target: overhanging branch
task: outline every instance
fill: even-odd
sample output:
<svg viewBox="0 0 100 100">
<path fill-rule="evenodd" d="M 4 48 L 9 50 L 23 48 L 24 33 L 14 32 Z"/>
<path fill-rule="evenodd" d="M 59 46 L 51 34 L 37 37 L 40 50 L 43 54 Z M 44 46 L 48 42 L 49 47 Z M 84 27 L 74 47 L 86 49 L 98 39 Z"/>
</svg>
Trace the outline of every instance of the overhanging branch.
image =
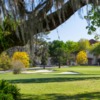
<svg viewBox="0 0 100 100">
<path fill-rule="evenodd" d="M 87 4 L 87 2 L 86 3 L 87 0 L 81 0 L 80 0 L 79 5 L 80 6 L 77 6 L 73 11 L 73 7 L 71 2 L 73 1 L 74 2 L 77 0 L 70 0 L 64 4 L 61 8 L 54 12 L 46 16 L 46 18 L 43 17 L 41 21 L 40 19 L 40 22 L 43 23 L 43 31 L 50 31 L 56 28 L 70 18 L 77 10 L 81 8 Z M 20 41 L 17 37 L 15 33 L 13 33 L 9 35 L 4 38 L 10 41 L 8 42 L 13 44 L 8 47 L 9 48 L 12 46 L 24 45 L 23 41 Z M 49 7 L 45 5 L 44 7 L 44 11 L 45 9 L 47 13 L 49 10 L 50 8 L 51 10 L 52 4 L 52 2 L 51 3 L 51 4 L 49 8 L 48 8 Z M 36 20 L 39 20 L 41 16 L 40 12 L 41 13 L 45 13 L 43 12 L 43 8 L 39 13 L 38 15 L 40 16 L 36 17 Z M 37 32 L 36 30 L 34 34 L 39 34 L 37 33 L 42 32 L 42 30 L 38 30 Z M 4 50 L 1 45 L 0 43 L 0 52 L 2 52 Z M 58 12 L 60 12 L 59 15 L 60 13 L 61 23 L 59 20 Z M 30 36 L 28 37 L 27 38 L 25 43 L 27 43 L 28 40 L 30 40 Z M 93 3 L 94 0 L 88 0 L 89 1 L 88 3 Z M 50 2 L 48 2 L 47 4 L 48 6 Z M 48 30 L 47 25 L 48 24 L 49 28 Z M 53 0 L 50 0 L 48 1 L 52 1 Z M 48 20 L 48 23 L 47 22 L 46 20 Z M 54 24 L 55 21 L 55 26 Z"/>
</svg>

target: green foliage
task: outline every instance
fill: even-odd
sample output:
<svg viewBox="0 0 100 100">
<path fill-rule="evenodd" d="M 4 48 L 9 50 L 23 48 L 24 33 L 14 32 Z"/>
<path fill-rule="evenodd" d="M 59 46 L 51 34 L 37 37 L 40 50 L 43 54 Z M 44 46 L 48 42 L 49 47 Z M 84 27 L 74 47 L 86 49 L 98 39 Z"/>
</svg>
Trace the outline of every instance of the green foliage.
<svg viewBox="0 0 100 100">
<path fill-rule="evenodd" d="M 96 43 L 92 45 L 90 51 L 92 53 L 96 55 L 99 55 L 100 53 L 100 43 Z"/>
<path fill-rule="evenodd" d="M 88 34 L 90 34 L 90 35 L 94 33 L 95 33 L 95 39 L 99 39 L 100 35 L 97 33 L 96 32 L 97 28 L 99 28 L 100 26 L 100 7 L 99 6 L 95 6 L 95 8 L 93 5 L 91 10 L 90 10 L 88 15 L 84 17 L 86 18 L 85 19 L 89 20 L 89 25 L 85 28 L 88 29 Z"/>
<path fill-rule="evenodd" d="M 5 37 L 4 32 L 2 26 L 0 24 L 0 41 L 2 48 L 6 48 L 8 44 L 7 41 L 6 39 L 5 41 L 4 35 Z"/>
<path fill-rule="evenodd" d="M 0 100 L 14 100 L 13 96 L 10 94 L 0 93 Z"/>
<path fill-rule="evenodd" d="M 90 49 L 90 44 L 88 40 L 86 39 L 80 39 L 78 43 L 79 51 L 84 50 L 85 51 Z"/>
<path fill-rule="evenodd" d="M 87 57 L 87 55 L 85 51 L 80 51 L 77 55 L 76 60 L 78 64 L 86 64 L 88 60 Z"/>
<path fill-rule="evenodd" d="M 6 36 L 10 34 L 12 34 L 12 31 L 14 33 L 18 24 L 17 22 L 16 24 L 14 20 L 10 19 L 10 17 L 5 17 L 5 19 L 3 21 L 2 25 L 0 25 L 0 42 L 3 49 L 5 49 L 9 47 L 9 45 L 13 45 L 10 43 L 9 44 L 9 40 L 12 38 L 8 37 L 10 38 L 6 40 L 5 37 Z"/>
<path fill-rule="evenodd" d="M 3 80 L 1 81 L 0 82 L 0 100 L 20 100 L 20 96 L 19 89 L 14 85 L 9 83 L 9 82 Z"/>
<path fill-rule="evenodd" d="M 73 56 L 72 58 L 71 54 L 74 54 L 78 52 L 79 50 L 79 44 L 76 42 L 71 41 L 67 41 L 65 44 L 65 48 L 67 60 L 70 60 L 68 61 L 72 60 Z M 73 58 L 73 60 L 74 60 L 74 59 Z"/>
<path fill-rule="evenodd" d="M 50 55 L 52 58 L 52 60 L 54 64 L 58 64 L 60 68 L 60 64 L 61 66 L 63 59 L 64 61 L 65 51 L 65 47 L 64 49 L 65 45 L 63 41 L 56 40 L 54 41 L 53 42 L 49 44 L 49 51 Z"/>
<path fill-rule="evenodd" d="M 66 64 L 67 60 L 69 63 L 71 60 L 75 60 L 75 58 L 71 55 L 77 53 L 79 50 L 79 44 L 77 42 L 69 41 L 68 41 L 65 43 L 61 41 L 55 40 L 57 41 L 53 41 L 52 44 L 51 42 L 49 48 L 51 58 L 52 56 L 52 61 L 55 63 Z"/>
<path fill-rule="evenodd" d="M 67 54 L 68 53 L 70 53 L 78 51 L 79 47 L 78 49 L 78 43 L 76 42 L 71 41 L 67 41 L 65 44 Z"/>
<path fill-rule="evenodd" d="M 60 48 L 64 48 L 64 44 L 63 41 L 56 40 L 54 41 L 51 43 L 50 43 L 49 47 L 49 51 L 51 56 L 57 56 L 58 54 L 57 55 L 56 50 L 58 50 Z"/>
<path fill-rule="evenodd" d="M 0 68 L 4 69 L 2 70 L 7 70 L 12 68 L 11 61 L 10 57 L 7 55 L 8 54 L 4 52 L 4 54 L 3 52 L 0 56 Z"/>
<path fill-rule="evenodd" d="M 13 55 L 12 60 L 18 60 L 23 63 L 26 68 L 29 67 L 29 55 L 25 52 L 15 52 Z"/>
<path fill-rule="evenodd" d="M 16 28 L 18 24 L 18 22 L 16 22 L 12 19 L 10 19 L 10 16 L 9 16 L 5 17 L 5 18 L 3 22 L 4 30 L 5 30 L 4 35 L 8 35 L 11 34 L 11 33 L 16 31 Z"/>
</svg>

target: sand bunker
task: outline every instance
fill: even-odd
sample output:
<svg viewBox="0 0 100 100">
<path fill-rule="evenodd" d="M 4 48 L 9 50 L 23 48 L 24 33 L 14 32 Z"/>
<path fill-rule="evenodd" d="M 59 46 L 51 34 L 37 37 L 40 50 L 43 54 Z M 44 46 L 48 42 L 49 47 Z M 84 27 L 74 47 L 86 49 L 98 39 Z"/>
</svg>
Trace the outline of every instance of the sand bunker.
<svg viewBox="0 0 100 100">
<path fill-rule="evenodd" d="M 36 73 L 42 73 L 47 74 L 48 73 L 55 72 L 51 70 L 38 70 L 36 71 L 22 71 L 21 73 L 27 74 Z M 80 74 L 76 72 L 62 72 L 60 73 L 51 73 L 54 74 Z"/>
<path fill-rule="evenodd" d="M 80 74 L 76 72 L 60 72 L 62 73 L 58 73 L 61 74 Z"/>
<path fill-rule="evenodd" d="M 35 71 L 24 71 L 20 73 L 28 73 L 26 74 L 31 73 L 45 73 L 54 72 L 51 70 L 39 70 Z"/>
</svg>

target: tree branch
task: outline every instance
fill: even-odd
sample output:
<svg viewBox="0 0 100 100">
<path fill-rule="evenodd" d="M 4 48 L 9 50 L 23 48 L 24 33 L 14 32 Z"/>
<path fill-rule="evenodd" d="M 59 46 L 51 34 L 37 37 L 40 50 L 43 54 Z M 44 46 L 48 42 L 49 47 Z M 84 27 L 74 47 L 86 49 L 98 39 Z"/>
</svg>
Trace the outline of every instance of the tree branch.
<svg viewBox="0 0 100 100">
<path fill-rule="evenodd" d="M 73 1 L 74 2 L 77 0 L 70 0 L 64 4 L 61 8 L 54 12 L 46 16 L 48 17 L 44 18 L 44 16 L 41 21 L 43 24 L 43 29 L 44 31 L 42 32 L 46 31 L 50 31 L 56 28 L 67 20 L 79 9 L 87 4 L 87 2 L 86 2 L 87 0 L 80 0 L 79 6 L 77 6 L 73 11 L 73 7 L 71 2 Z M 10 43 L 13 45 L 8 45 L 10 46 L 5 49 L 12 47 L 13 46 L 24 45 L 24 42 L 20 40 L 19 41 L 19 37 L 18 39 L 15 33 L 15 32 L 13 32 L 13 33 L 5 37 L 6 40 L 9 40 L 9 44 Z M 44 13 L 44 9 L 47 13 L 51 8 L 52 6 L 52 0 L 47 0 L 48 2 L 46 6 L 44 6 L 44 8 L 40 11 L 38 15 L 39 17 L 35 17 L 38 18 L 37 20 L 39 20 L 39 18 L 40 18 L 42 13 Z M 0 42 L 0 52 L 4 51 L 4 49 L 1 44 Z M 88 4 L 89 3 L 93 3 L 94 0 L 89 0 Z M 37 34 L 43 31 L 39 30 L 34 34 Z M 27 43 L 27 42 L 30 38 L 30 37 L 29 35 L 25 43 Z M 58 14 L 59 12 L 61 21 L 59 21 L 59 17 Z M 47 25 L 48 24 L 49 28 L 48 30 Z M 50 5 L 48 8 L 49 3 Z M 54 24 L 55 22 L 55 26 Z M 48 20 L 48 23 L 47 22 Z"/>
<path fill-rule="evenodd" d="M 46 26 L 47 26 L 47 24 L 46 19 L 43 19 L 43 27 L 45 31 L 51 31 L 52 30 L 56 28 L 67 20 L 78 10 L 87 4 L 86 2 L 82 2 L 82 0 L 80 2 L 80 4 L 77 8 L 73 9 L 73 6 L 71 2 L 73 0 L 70 0 L 64 4 L 61 9 L 58 10 L 53 13 L 49 14 L 47 17 L 49 28 L 49 30 L 48 30 Z M 61 22 L 60 23 L 59 18 L 58 13 L 59 13 L 61 18 Z M 53 23 L 52 18 L 53 16 L 53 21 L 54 19 L 56 25 L 54 25 L 54 21 Z M 91 1 L 92 0 L 90 0 L 90 1 Z"/>
</svg>

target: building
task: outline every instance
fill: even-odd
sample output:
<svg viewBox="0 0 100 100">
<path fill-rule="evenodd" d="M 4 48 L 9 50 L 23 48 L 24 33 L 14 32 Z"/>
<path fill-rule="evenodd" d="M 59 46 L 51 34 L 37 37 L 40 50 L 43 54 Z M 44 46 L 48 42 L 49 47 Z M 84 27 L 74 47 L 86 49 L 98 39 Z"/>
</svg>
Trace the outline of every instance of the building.
<svg viewBox="0 0 100 100">
<path fill-rule="evenodd" d="M 97 58 L 97 56 L 93 54 L 88 51 L 86 51 L 87 53 L 88 61 L 88 65 L 96 65 L 100 64 L 100 62 L 98 62 L 100 58 L 99 55 Z M 89 39 L 90 45 L 92 45 L 98 42 L 99 41 L 97 41 L 93 39 L 91 39 L 90 41 Z"/>
</svg>

